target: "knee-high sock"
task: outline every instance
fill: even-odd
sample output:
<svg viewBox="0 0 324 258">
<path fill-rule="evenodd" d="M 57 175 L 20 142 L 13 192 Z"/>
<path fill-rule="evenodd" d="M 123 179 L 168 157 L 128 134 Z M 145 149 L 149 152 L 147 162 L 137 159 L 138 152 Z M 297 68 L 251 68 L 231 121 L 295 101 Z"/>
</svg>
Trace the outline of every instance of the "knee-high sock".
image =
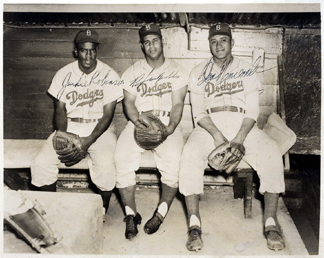
<svg viewBox="0 0 324 258">
<path fill-rule="evenodd" d="M 162 184 L 162 191 L 160 200 L 158 206 L 158 212 L 164 217 L 165 217 L 169 209 L 174 198 L 178 191 L 178 188 L 173 188 L 163 183 Z"/>
<path fill-rule="evenodd" d="M 278 204 L 279 194 L 275 193 L 271 193 L 265 192 L 264 195 L 264 206 L 265 204 L 264 213 L 264 222 L 265 228 L 270 229 L 276 229 L 278 230 L 277 214 Z"/>
<path fill-rule="evenodd" d="M 105 212 L 107 213 L 109 206 L 110 199 L 112 194 L 112 191 L 103 191 L 99 189 L 98 190 L 98 191 L 102 198 L 103 202 L 103 207 L 105 208 Z"/>
<path fill-rule="evenodd" d="M 199 210 L 199 195 L 188 195 L 190 196 L 185 196 L 185 201 L 186 205 L 187 213 L 189 228 L 196 225 L 200 227 L 201 227 L 201 220 Z"/>
<path fill-rule="evenodd" d="M 126 215 L 136 215 L 137 213 L 135 199 L 135 187 L 137 186 L 133 185 L 135 186 L 124 187 L 126 188 L 120 188 L 118 189 L 124 206 Z"/>
</svg>

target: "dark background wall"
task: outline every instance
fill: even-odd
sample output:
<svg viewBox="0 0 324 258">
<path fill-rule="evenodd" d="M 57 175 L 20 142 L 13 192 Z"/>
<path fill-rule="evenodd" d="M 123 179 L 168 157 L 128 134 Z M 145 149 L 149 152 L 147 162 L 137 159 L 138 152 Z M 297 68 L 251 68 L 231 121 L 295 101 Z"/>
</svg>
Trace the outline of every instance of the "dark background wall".
<svg viewBox="0 0 324 258">
<path fill-rule="evenodd" d="M 54 103 L 52 98 L 46 93 L 52 78 L 58 69 L 74 60 L 72 56 L 73 46 L 73 39 L 77 31 L 99 21 L 97 30 L 102 40 L 98 58 L 114 68 L 121 75 L 131 65 L 143 56 L 138 41 L 138 28 L 142 22 L 155 22 L 163 26 L 173 25 L 187 27 L 180 14 L 164 13 L 155 13 L 139 14 L 135 13 L 79 14 L 68 15 L 66 14 L 4 13 L 3 46 L 3 95 L 4 139 L 46 139 L 53 130 Z M 286 120 L 288 125 L 297 134 L 297 141 L 290 152 L 291 170 L 289 176 L 293 179 L 299 180 L 301 187 L 296 187 L 296 194 L 290 197 L 302 200 L 296 207 L 305 211 L 312 224 L 315 233 L 319 236 L 320 200 L 320 155 L 321 115 L 321 30 L 320 13 L 228 13 L 224 14 L 210 13 L 189 13 L 187 17 L 189 23 L 203 26 L 207 26 L 218 21 L 224 21 L 235 27 L 258 26 L 279 26 L 284 28 L 282 47 L 282 55 L 283 65 L 280 74 L 280 85 L 283 89 L 285 101 Z M 119 104 L 114 118 L 115 122 L 124 121 L 121 105 Z"/>
<path fill-rule="evenodd" d="M 49 86 L 54 75 L 60 68 L 74 60 L 72 53 L 74 48 L 73 41 L 74 37 L 81 28 L 52 29 L 48 28 L 11 28 L 5 26 L 4 35 L 4 103 L 4 139 L 46 139 L 53 130 L 54 101 L 47 92 Z M 117 73 L 121 76 L 125 70 L 143 56 L 140 47 L 138 40 L 138 31 L 134 29 L 119 29 L 96 29 L 101 39 L 102 43 L 99 50 L 98 58 L 115 69 Z M 119 122 L 119 116 L 123 116 L 121 108 L 119 104 L 115 116 L 115 122 Z"/>
<path fill-rule="evenodd" d="M 305 29 L 286 29 L 284 34 L 283 51 L 283 70 L 282 74 L 284 90 L 285 106 L 287 123 L 292 130 L 298 135 L 298 140 L 292 150 L 292 153 L 305 154 L 320 154 L 321 118 L 321 36 L 319 30 Z"/>
</svg>

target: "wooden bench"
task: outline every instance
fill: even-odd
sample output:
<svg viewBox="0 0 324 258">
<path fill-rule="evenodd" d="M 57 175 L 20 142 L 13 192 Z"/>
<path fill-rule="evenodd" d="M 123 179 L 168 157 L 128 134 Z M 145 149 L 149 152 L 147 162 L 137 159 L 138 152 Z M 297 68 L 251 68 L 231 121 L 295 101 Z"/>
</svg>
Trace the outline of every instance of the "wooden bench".
<svg viewBox="0 0 324 258">
<path fill-rule="evenodd" d="M 244 198 L 244 210 L 246 218 L 251 218 L 252 214 L 252 191 L 253 171 L 248 164 L 242 161 L 232 176 L 228 177 L 227 179 L 221 176 L 216 177 L 214 176 L 211 168 L 207 167 L 208 175 L 205 175 L 205 184 L 212 185 L 225 185 L 234 186 L 234 198 Z M 4 169 L 8 171 L 16 169 L 29 169 L 31 163 L 43 145 L 46 140 L 40 139 L 28 139 L 24 140 L 16 139 L 4 139 Z M 191 107 L 187 96 L 182 120 L 181 123 L 184 133 L 184 140 L 186 141 L 193 129 L 193 125 L 191 113 Z M 139 171 L 148 171 L 157 170 L 152 151 L 145 151 L 142 155 Z M 127 122 L 125 117 L 120 115 L 121 113 L 122 106 L 119 102 L 116 109 L 116 115 L 113 119 L 117 129 L 117 136 L 118 136 Z M 138 174 L 137 181 L 139 183 L 144 183 L 148 184 L 153 183 L 158 183 L 158 176 L 150 171 L 150 175 L 144 174 L 145 175 Z M 62 162 L 59 166 L 60 170 L 88 170 L 87 158 L 72 167 L 66 167 Z M 7 175 L 5 179 L 9 180 Z"/>
<path fill-rule="evenodd" d="M 206 173 L 204 177 L 204 183 L 211 185 L 230 185 L 234 187 L 234 198 L 244 198 L 244 212 L 246 218 L 251 218 L 252 214 L 252 196 L 253 170 L 249 165 L 242 161 L 231 177 L 226 179 L 218 174 L 210 168 L 206 167 Z M 46 140 L 25 139 L 27 140 L 4 139 L 4 169 L 9 170 L 25 168 L 29 168 L 32 161 L 35 157 Z M 260 115 L 257 122 L 258 126 L 262 129 L 271 113 L 276 112 L 285 120 L 283 93 L 283 88 L 278 85 L 263 85 L 264 91 L 260 98 Z M 183 115 L 181 122 L 184 134 L 184 140 L 187 140 L 193 128 L 193 122 L 191 112 L 191 107 L 189 101 L 189 94 L 187 94 Z M 156 169 L 156 165 L 152 154 L 149 150 L 142 154 L 139 172 L 147 170 L 151 171 Z M 113 121 L 115 122 L 117 138 L 127 122 L 123 112 L 121 103 L 118 103 Z M 64 164 L 60 164 L 59 169 L 80 170 L 88 169 L 87 161 L 86 159 L 73 166 L 68 168 Z M 142 183 L 158 183 L 158 177 L 150 172 L 149 177 L 143 178 L 138 174 L 137 182 Z M 284 156 L 285 171 L 289 170 L 289 156 L 287 152 Z M 278 59 L 278 71 L 280 68 L 280 56 Z M 281 80 L 279 75 L 279 82 Z"/>
</svg>

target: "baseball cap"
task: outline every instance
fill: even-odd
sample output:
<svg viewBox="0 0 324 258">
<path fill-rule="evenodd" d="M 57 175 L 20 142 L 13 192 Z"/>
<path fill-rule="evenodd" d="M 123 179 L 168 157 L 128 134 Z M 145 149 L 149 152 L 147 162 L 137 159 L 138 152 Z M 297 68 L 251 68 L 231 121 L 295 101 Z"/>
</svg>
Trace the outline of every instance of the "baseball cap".
<svg viewBox="0 0 324 258">
<path fill-rule="evenodd" d="M 76 35 L 75 42 L 76 43 L 91 42 L 99 44 L 100 43 L 98 37 L 98 35 L 96 31 L 92 29 L 86 29 L 79 31 L 80 32 Z"/>
<path fill-rule="evenodd" d="M 209 39 L 215 35 L 226 35 L 231 37 L 231 29 L 227 23 L 220 23 L 218 24 L 212 25 L 209 30 L 209 35 L 208 39 Z"/>
<path fill-rule="evenodd" d="M 159 27 L 160 26 L 158 26 L 154 24 L 147 24 L 149 25 L 145 25 L 140 28 L 139 32 L 140 40 L 142 41 L 145 36 L 152 34 L 158 35 L 162 37 L 161 31 Z"/>
</svg>

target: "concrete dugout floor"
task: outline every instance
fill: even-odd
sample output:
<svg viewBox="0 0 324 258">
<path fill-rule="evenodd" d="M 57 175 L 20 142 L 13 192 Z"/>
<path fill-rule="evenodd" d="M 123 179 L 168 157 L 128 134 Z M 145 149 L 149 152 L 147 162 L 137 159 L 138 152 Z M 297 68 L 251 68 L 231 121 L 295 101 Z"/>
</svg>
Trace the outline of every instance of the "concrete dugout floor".
<svg viewBox="0 0 324 258">
<path fill-rule="evenodd" d="M 187 233 L 187 223 L 184 205 L 184 201 L 180 195 L 175 199 L 167 216 L 160 228 L 155 234 L 147 235 L 143 230 L 144 224 L 152 215 L 156 207 L 159 197 L 159 188 L 152 188 L 138 187 L 136 191 L 136 198 L 137 208 L 142 217 L 142 223 L 138 226 L 139 234 L 132 241 L 125 239 L 125 223 L 123 222 L 124 214 L 120 204 L 115 195 L 111 198 L 110 208 L 107 215 L 103 230 L 104 239 L 103 246 L 103 251 L 105 255 L 148 255 L 153 256 L 157 255 L 216 256 L 247 256 L 245 255 L 268 256 L 297 255 L 308 256 L 308 253 L 302 240 L 281 198 L 280 197 L 278 218 L 284 233 L 286 243 L 286 247 L 283 251 L 275 252 L 268 249 L 266 245 L 266 240 L 263 235 L 262 220 L 262 206 L 260 200 L 253 198 L 253 215 L 252 219 L 245 219 L 243 209 L 243 199 L 233 199 L 233 187 L 213 187 L 214 189 L 205 190 L 205 194 L 201 197 L 200 206 L 203 233 L 202 238 L 204 245 L 203 250 L 196 252 L 190 252 L 186 249 Z"/>
<path fill-rule="evenodd" d="M 266 240 L 263 235 L 262 218 L 262 208 L 261 201 L 253 198 L 252 219 L 245 219 L 243 209 L 243 199 L 233 199 L 233 187 L 215 187 L 206 189 L 205 194 L 201 197 L 200 208 L 202 219 L 203 240 L 204 244 L 203 249 L 197 252 L 190 252 L 186 249 L 187 233 L 187 223 L 183 197 L 179 194 L 174 201 L 166 218 L 158 231 L 152 235 L 147 235 L 143 230 L 144 225 L 154 212 L 159 199 L 159 187 L 139 186 L 136 191 L 136 199 L 138 211 L 142 217 L 142 223 L 138 226 L 139 234 L 131 241 L 126 239 L 124 235 L 125 231 L 124 213 L 116 194 L 112 196 L 108 213 L 105 217 L 102 230 L 103 240 L 103 256 L 149 256 L 153 257 L 157 255 L 190 256 L 210 256 L 214 257 L 235 256 L 248 256 L 253 255 L 257 257 L 262 256 L 309 256 L 304 244 L 281 198 L 279 202 L 278 220 L 283 230 L 287 248 L 279 252 L 270 251 L 266 245 Z M 4 253 L 36 253 L 22 240 L 17 238 L 10 232 L 4 231 Z M 75 220 L 83 214 L 75 215 Z M 75 193 L 78 195 L 83 193 Z"/>
</svg>

